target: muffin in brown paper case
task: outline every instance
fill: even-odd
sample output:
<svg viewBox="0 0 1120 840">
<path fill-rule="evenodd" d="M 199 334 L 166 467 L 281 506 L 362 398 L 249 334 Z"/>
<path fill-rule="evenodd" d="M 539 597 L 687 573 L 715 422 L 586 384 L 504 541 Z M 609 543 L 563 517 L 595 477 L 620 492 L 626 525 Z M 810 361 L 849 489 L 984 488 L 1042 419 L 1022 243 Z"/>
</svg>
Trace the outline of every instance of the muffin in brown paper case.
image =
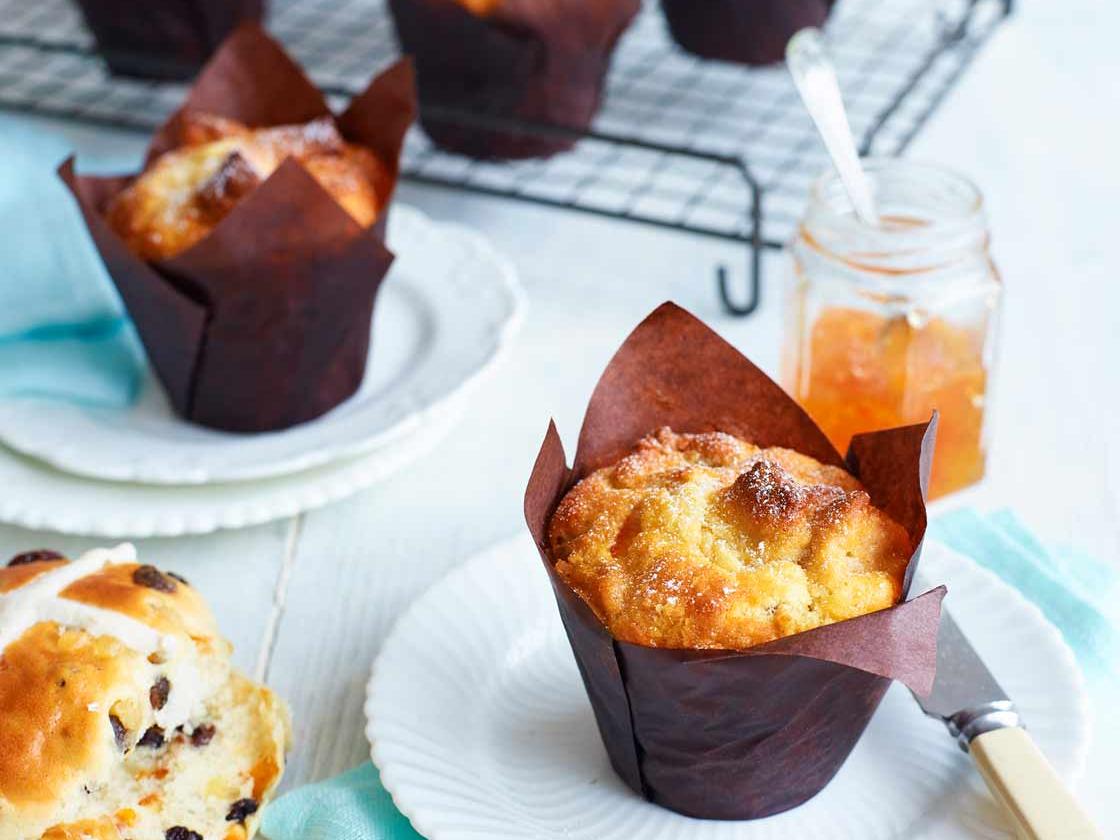
<svg viewBox="0 0 1120 840">
<path fill-rule="evenodd" d="M 227 37 L 242 23 L 262 20 L 266 10 L 265 0 L 163 0 L 141 3 L 131 0 L 76 0 L 95 39 L 99 51 L 113 73 L 144 78 L 178 80 L 192 78 Z"/>
<path fill-rule="evenodd" d="M 757 65 L 771 64 L 783 60 L 786 45 L 793 34 L 805 27 L 820 27 L 825 23 L 835 0 L 660 0 L 671 35 L 682 48 L 701 57 Z"/>
<path fill-rule="evenodd" d="M 844 460 L 803 410 L 761 371 L 694 317 L 672 304 L 664 304 L 635 329 L 608 365 L 588 405 L 573 466 L 569 469 L 555 425 L 550 425 L 525 493 L 525 514 L 552 586 L 612 767 L 634 791 L 651 801 L 692 817 L 747 820 L 777 813 L 802 804 L 826 786 L 852 750 L 893 679 L 922 694 L 932 687 L 943 586 L 907 601 L 926 526 L 924 495 L 937 422 L 856 436 Z M 624 456 L 641 437 L 666 426 L 683 433 L 723 431 L 764 447 L 783 446 L 849 471 L 861 481 L 873 503 L 906 529 L 914 549 L 905 573 L 902 601 L 896 606 L 738 651 L 648 648 L 614 639 L 586 603 L 556 572 L 547 536 L 549 522 L 562 497 L 578 480 Z"/>
<path fill-rule="evenodd" d="M 573 147 L 576 137 L 468 123 L 470 116 L 564 127 L 578 132 L 587 129 L 600 107 L 605 78 L 617 40 L 640 9 L 640 0 L 389 0 L 401 48 L 415 57 L 422 107 L 421 122 L 426 133 L 440 147 L 480 159 L 511 159 L 548 156 Z"/>
<path fill-rule="evenodd" d="M 184 104 L 154 136 L 147 160 L 178 146 L 185 115 L 194 112 L 230 118 L 255 128 L 303 123 L 331 116 L 345 141 L 370 149 L 384 166 L 387 181 L 377 186 L 382 211 L 372 226 L 361 227 L 299 162 L 289 158 L 192 247 L 170 258 L 147 264 L 131 251 L 105 221 L 106 208 L 137 176 L 97 177 L 75 175 L 73 158 L 62 165 L 59 173 L 77 198 L 91 235 L 138 330 L 150 360 L 176 411 L 189 420 L 219 429 L 248 432 L 282 429 L 318 417 L 354 393 L 364 378 L 375 295 L 394 258 L 384 245 L 387 212 L 399 171 L 399 156 L 405 133 L 415 115 L 415 99 L 411 64 L 404 60 L 383 72 L 335 118 L 322 95 L 276 42 L 255 25 L 244 25 L 227 41 L 200 75 Z"/>
</svg>

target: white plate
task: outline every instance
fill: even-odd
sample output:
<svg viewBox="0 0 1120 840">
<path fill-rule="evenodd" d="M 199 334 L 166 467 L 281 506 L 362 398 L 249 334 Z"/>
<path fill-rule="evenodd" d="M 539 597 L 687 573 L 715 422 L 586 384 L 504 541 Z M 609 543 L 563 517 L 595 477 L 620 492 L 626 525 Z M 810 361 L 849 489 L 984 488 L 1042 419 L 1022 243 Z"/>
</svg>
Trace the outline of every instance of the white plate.
<svg viewBox="0 0 1120 840">
<path fill-rule="evenodd" d="M 366 709 L 373 758 L 395 803 L 420 833 L 433 840 L 492 838 L 591 838 L 595 840 L 744 838 L 857 839 L 1009 837 L 971 764 L 940 723 L 924 717 L 905 688 L 894 684 L 851 756 L 828 788 L 804 805 L 781 815 L 750 822 L 721 822 L 690 819 L 648 803 L 630 791 L 611 770 L 536 550 L 527 538 L 503 544 L 457 568 L 419 599 L 400 619 L 375 663 Z M 1061 775 L 1071 782 L 1081 774 L 1090 731 L 1082 675 L 1059 633 L 1032 604 L 987 571 L 940 545 L 928 544 L 916 592 L 935 581 L 950 585 L 946 604 L 1020 708 L 1034 736 Z"/>
<path fill-rule="evenodd" d="M 58 471 L 0 447 L 0 485 L 8 489 L 0 495 L 0 521 L 32 529 L 116 539 L 208 533 L 219 529 L 245 527 L 294 515 L 337 501 L 385 478 L 430 451 L 450 431 L 461 414 L 465 400 L 459 398 L 437 410 L 418 431 L 395 442 L 389 449 L 378 449 L 355 458 L 344 458 L 295 474 L 256 481 L 201 485 L 163 486 L 93 480 Z"/>
<path fill-rule="evenodd" d="M 177 485 L 252 480 L 289 474 L 373 450 L 420 428 L 434 411 L 473 382 L 511 340 L 520 321 L 523 300 L 512 265 L 477 234 L 459 225 L 435 222 L 413 207 L 396 205 L 390 218 L 388 240 L 398 257 L 379 294 L 373 324 L 370 361 L 366 378 L 358 394 L 319 419 L 281 432 L 246 435 L 211 430 L 184 421 L 173 413 L 162 389 L 150 378 L 138 403 L 127 410 L 100 409 L 41 399 L 11 399 L 0 403 L 0 440 L 10 447 L 69 473 L 107 480 Z"/>
</svg>

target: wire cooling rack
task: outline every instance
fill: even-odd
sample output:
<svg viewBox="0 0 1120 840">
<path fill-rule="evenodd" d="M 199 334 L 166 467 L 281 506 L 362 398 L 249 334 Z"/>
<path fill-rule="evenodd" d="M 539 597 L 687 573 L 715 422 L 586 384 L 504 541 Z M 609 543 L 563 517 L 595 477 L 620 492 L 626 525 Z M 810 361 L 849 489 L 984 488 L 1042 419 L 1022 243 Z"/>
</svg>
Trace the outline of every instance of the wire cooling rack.
<svg viewBox="0 0 1120 840">
<path fill-rule="evenodd" d="M 745 292 L 731 292 L 728 271 L 719 267 L 720 291 L 727 309 L 744 315 L 757 307 L 762 248 L 779 248 L 792 234 L 812 180 L 828 166 L 823 150 L 783 67 L 752 68 L 695 58 L 675 46 L 667 32 L 656 0 L 646 0 L 643 11 L 623 38 L 615 55 L 601 113 L 573 150 L 543 161 L 479 162 L 439 151 L 418 128 L 410 133 L 403 157 L 403 173 L 409 179 L 636 221 L 750 245 Z M 896 155 L 903 151 L 1011 9 L 1011 0 L 840 0 L 826 28 L 829 52 L 837 66 L 853 129 L 865 154 Z M 141 130 L 157 127 L 182 99 L 185 86 L 109 76 L 75 7 L 69 0 L 0 0 L 0 106 Z M 342 101 L 399 54 L 384 0 L 273 0 L 268 26 L 325 90 Z"/>
</svg>

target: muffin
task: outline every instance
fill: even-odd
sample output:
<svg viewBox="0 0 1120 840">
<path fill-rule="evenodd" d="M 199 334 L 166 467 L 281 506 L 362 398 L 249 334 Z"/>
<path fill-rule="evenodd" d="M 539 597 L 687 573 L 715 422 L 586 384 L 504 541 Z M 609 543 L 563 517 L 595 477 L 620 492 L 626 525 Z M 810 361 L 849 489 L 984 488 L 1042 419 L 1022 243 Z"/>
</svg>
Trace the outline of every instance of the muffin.
<svg viewBox="0 0 1120 840">
<path fill-rule="evenodd" d="M 336 117 L 321 93 L 277 43 L 256 26 L 244 25 L 225 43 L 200 75 L 183 105 L 153 137 L 144 171 L 132 177 L 78 177 L 70 160 L 59 171 L 80 204 L 86 224 L 144 344 L 149 359 L 175 411 L 193 423 L 234 432 L 278 431 L 322 416 L 356 392 L 366 372 L 374 303 L 394 257 L 385 246 L 385 233 L 405 134 L 414 119 L 416 104 L 411 64 L 405 59 L 383 72 Z"/>
<path fill-rule="evenodd" d="M 0 840 L 202 840 L 245 840 L 255 834 L 261 810 L 280 781 L 290 732 L 286 707 L 267 688 L 253 683 L 231 667 L 230 650 L 201 596 L 181 577 L 138 563 L 132 546 L 123 545 L 111 550 L 94 550 L 71 562 L 56 553 L 39 551 L 15 557 L 0 576 Z"/>
<path fill-rule="evenodd" d="M 78 0 L 78 4 L 93 35 L 99 51 L 113 73 L 144 78 L 178 80 L 194 76 L 225 38 L 245 21 L 261 21 L 265 10 L 264 0 L 167 0 L 139 5 L 125 0 Z"/>
<path fill-rule="evenodd" d="M 835 0 L 661 0 L 663 11 L 672 37 L 684 49 L 701 57 L 755 65 L 762 65 L 782 61 L 788 40 L 802 28 L 823 26 Z"/>
<path fill-rule="evenodd" d="M 700 322 L 673 304 L 664 304 L 639 325 L 612 359 L 590 399 L 571 469 L 555 426 L 550 426 L 525 492 L 525 511 L 613 769 L 638 795 L 677 812 L 704 819 L 754 819 L 796 807 L 821 791 L 845 762 L 893 679 L 924 695 L 932 687 L 943 586 L 908 600 L 926 524 L 924 498 L 936 422 L 859 435 L 843 459 L 805 412 L 762 372 Z"/>
<path fill-rule="evenodd" d="M 572 147 L 578 138 L 563 133 L 515 130 L 501 121 L 548 124 L 579 132 L 587 129 L 600 107 L 604 81 L 617 40 L 640 9 L 640 0 L 390 0 L 389 4 L 403 51 L 415 57 L 422 107 L 421 124 L 436 146 L 479 159 L 511 159 L 549 156 Z M 487 118 L 500 124 L 486 125 Z"/>
<path fill-rule="evenodd" d="M 906 531 L 872 503 L 859 481 L 846 471 L 782 447 L 762 448 L 724 433 L 680 434 L 664 428 L 640 441 L 622 460 L 593 472 L 565 495 L 551 521 L 549 539 L 558 574 L 589 606 L 616 639 L 650 647 L 742 650 L 783 637 L 893 606 L 902 594 L 904 573 L 913 549 Z"/>
<path fill-rule="evenodd" d="M 159 156 L 131 185 L 114 197 L 107 207 L 107 221 L 133 252 L 148 262 L 171 258 L 199 242 L 243 200 L 253 193 L 287 158 L 298 162 L 363 229 L 373 224 L 383 206 L 393 176 L 369 149 L 344 141 L 331 118 L 322 117 L 304 124 L 252 129 L 238 121 L 203 113 L 188 113 L 181 122 L 182 145 Z"/>
</svg>

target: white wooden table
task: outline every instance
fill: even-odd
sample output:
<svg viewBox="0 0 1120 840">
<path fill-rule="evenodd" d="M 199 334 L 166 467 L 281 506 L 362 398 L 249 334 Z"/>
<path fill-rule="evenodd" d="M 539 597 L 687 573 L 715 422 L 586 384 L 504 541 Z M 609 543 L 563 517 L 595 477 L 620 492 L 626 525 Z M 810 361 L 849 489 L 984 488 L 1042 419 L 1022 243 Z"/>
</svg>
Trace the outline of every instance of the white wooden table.
<svg viewBox="0 0 1120 840">
<path fill-rule="evenodd" d="M 658 303 L 672 298 L 701 316 L 768 370 L 777 370 L 781 262 L 770 259 L 763 311 L 742 322 L 720 313 L 711 272 L 717 259 L 743 265 L 736 247 L 518 204 L 405 186 L 401 197 L 438 217 L 465 221 L 488 233 L 517 262 L 530 298 L 529 316 L 511 357 L 475 395 L 459 428 L 430 455 L 385 483 L 326 510 L 251 529 L 192 538 L 139 541 L 142 558 L 184 574 L 208 596 L 243 668 L 265 678 L 294 708 L 295 742 L 285 787 L 330 776 L 368 758 L 361 709 L 370 664 L 396 617 L 429 583 L 470 554 L 523 528 L 520 509 L 524 484 L 549 418 L 556 417 L 565 440 L 574 443 L 583 407 L 598 374 L 627 331 Z M 1045 540 L 1070 543 L 1111 561 L 1120 555 L 1120 448 L 1115 440 L 1120 414 L 1120 294 L 1116 280 L 1117 157 L 1120 140 L 1120 61 L 1113 40 L 1120 29 L 1120 9 L 1087 0 L 1046 6 L 1027 1 L 926 130 L 911 155 L 950 164 L 974 176 L 989 199 L 996 258 L 1008 284 L 989 477 L 982 486 L 948 503 L 1012 508 Z M 1095 737 L 1081 794 L 1108 837 L 1120 837 L 1120 817 L 1114 806 L 1120 731 L 1109 697 L 1098 691 Z M 143 138 L 46 122 L 68 136 L 81 154 L 140 154 Z M 0 526 L 0 556 L 36 546 L 79 552 L 94 541 Z"/>
</svg>

